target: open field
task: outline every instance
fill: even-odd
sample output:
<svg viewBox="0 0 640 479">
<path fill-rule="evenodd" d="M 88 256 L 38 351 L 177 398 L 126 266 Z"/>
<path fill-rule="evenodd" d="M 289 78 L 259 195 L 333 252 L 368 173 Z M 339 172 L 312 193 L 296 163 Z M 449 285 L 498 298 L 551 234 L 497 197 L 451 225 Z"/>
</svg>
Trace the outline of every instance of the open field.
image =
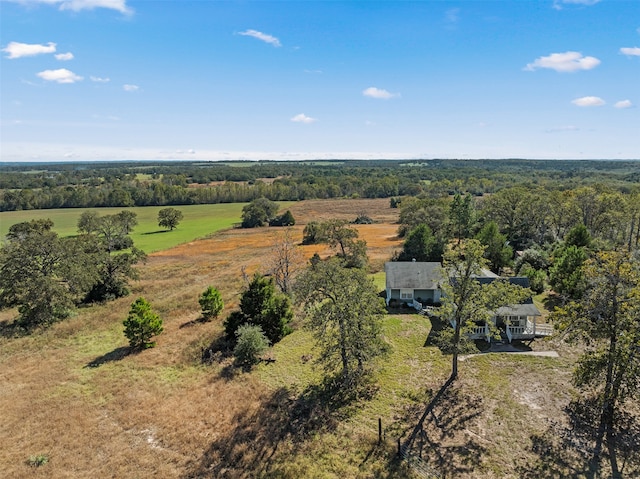
<svg viewBox="0 0 640 479">
<path fill-rule="evenodd" d="M 261 364 L 248 374 L 235 369 L 226 355 L 216 352 L 210 365 L 201 363 L 202 351 L 221 337 L 222 319 L 208 323 L 194 322 L 199 316 L 198 295 L 210 284 L 220 289 L 225 303 L 223 317 L 236 307 L 243 284 L 242 272 L 266 271 L 272 242 L 282 229 L 262 228 L 248 230 L 230 229 L 151 254 L 130 297 L 80 310 L 74 317 L 30 337 L 0 339 L 0 469 L 7 478 L 41 477 L 284 478 L 370 478 L 423 477 L 395 457 L 396 440 L 407 440 L 427 404 L 448 377 L 451 359 L 434 346 L 425 346 L 433 327 L 427 317 L 396 311 L 385 317 L 384 334 L 391 351 L 380 361 L 374 387 L 346 407 L 326 409 L 314 402 L 321 371 L 314 367 L 313 340 L 297 319 L 297 330 L 267 353 L 275 361 Z M 536 349 L 556 348 L 559 359 L 496 354 L 476 356 L 460 364 L 460 378 L 425 424 L 425 433 L 419 439 L 426 465 L 456 478 L 584 477 L 578 463 L 561 448 L 554 452 L 536 446 L 557 439 L 556 431 L 568 421 L 564 408 L 576 394 L 569 383 L 575 351 L 547 341 L 536 344 Z M 361 237 L 368 242 L 373 274 L 402 242 L 395 236 L 397 210 L 389 209 L 387 200 L 327 200 L 295 203 L 289 206 L 298 222 L 292 231 L 299 241 L 305 222 L 332 217 L 352 218 L 364 211 L 378 223 L 358 227 Z M 130 356 L 121 324 L 133 299 L 143 294 L 163 318 L 165 328 L 156 348 Z M 27 464 L 29 456 L 46 454 L 50 462 L 36 469 Z M 303 246 L 305 256 L 330 254 L 324 245 Z M 377 421 L 381 418 L 386 438 L 377 444 Z M 0 320 L 10 319 L 12 312 L 0 312 Z"/>
<path fill-rule="evenodd" d="M 240 222 L 243 204 L 232 204 L 198 205 L 177 206 L 173 207 L 183 212 L 183 218 L 176 230 L 167 231 L 159 227 L 157 221 L 158 211 L 164 207 L 101 208 L 90 209 L 98 212 L 101 216 L 118 213 L 124 210 L 136 213 L 139 224 L 135 228 L 131 236 L 136 246 L 147 253 L 162 250 L 206 236 Z M 81 214 L 88 209 L 81 208 L 74 209 L 67 208 L 51 210 L 31 210 L 0 213 L 0 238 L 4 237 L 13 224 L 34 219 L 49 218 L 54 222 L 54 229 L 60 236 L 69 236 L 77 234 L 77 221 Z"/>
</svg>

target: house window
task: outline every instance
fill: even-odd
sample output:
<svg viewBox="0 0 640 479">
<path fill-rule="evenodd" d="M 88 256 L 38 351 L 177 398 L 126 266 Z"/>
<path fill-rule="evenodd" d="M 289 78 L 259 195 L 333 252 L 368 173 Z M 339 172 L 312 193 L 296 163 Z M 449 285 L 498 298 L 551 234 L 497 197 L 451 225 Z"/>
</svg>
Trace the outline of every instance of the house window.
<svg viewBox="0 0 640 479">
<path fill-rule="evenodd" d="M 413 298 L 413 290 L 409 289 L 401 289 L 400 292 L 400 299 L 403 300 L 412 300 Z"/>
</svg>

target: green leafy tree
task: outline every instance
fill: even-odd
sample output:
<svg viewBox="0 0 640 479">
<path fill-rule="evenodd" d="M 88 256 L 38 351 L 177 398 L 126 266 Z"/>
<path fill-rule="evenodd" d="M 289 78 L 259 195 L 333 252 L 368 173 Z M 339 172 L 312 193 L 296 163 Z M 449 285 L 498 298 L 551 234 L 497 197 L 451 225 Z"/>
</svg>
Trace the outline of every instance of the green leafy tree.
<svg viewBox="0 0 640 479">
<path fill-rule="evenodd" d="M 397 256 L 397 261 L 410 261 L 414 260 L 420 262 L 436 262 L 441 261 L 443 252 L 443 246 L 433 235 L 430 228 L 425 224 L 421 224 L 414 228 L 407 236 L 403 245 L 403 249 Z"/>
<path fill-rule="evenodd" d="M 551 285 L 556 292 L 566 298 L 571 298 L 576 299 L 581 295 L 585 288 L 585 283 L 582 268 L 583 263 L 587 260 L 588 256 L 584 249 L 574 245 L 562 247 L 557 253 L 549 272 L 549 280 Z"/>
<path fill-rule="evenodd" d="M 123 321 L 125 337 L 129 340 L 130 347 L 134 349 L 145 349 L 154 347 L 156 343 L 150 340 L 155 336 L 161 334 L 163 330 L 163 321 L 151 308 L 150 302 L 141 297 L 132 303 L 127 319 Z"/>
<path fill-rule="evenodd" d="M 0 247 L 0 308 L 18 306 L 19 317 L 16 324 L 27 329 L 44 326 L 68 317 L 75 305 L 95 280 L 95 269 L 90 266 L 89 259 L 75 239 L 69 238 L 62 239 L 50 229 L 53 223 L 38 220 L 13 226 L 8 235 L 8 242 Z"/>
<path fill-rule="evenodd" d="M 296 296 L 306 313 L 309 327 L 313 332 L 320 351 L 319 362 L 323 363 L 326 373 L 331 374 L 337 371 L 345 384 L 364 373 L 374 358 L 384 353 L 386 349 L 382 336 L 381 320 L 385 311 L 384 302 L 378 295 L 375 285 L 364 270 L 356 268 L 346 268 L 338 258 L 333 258 L 310 267 L 300 276 L 296 283 Z"/>
<path fill-rule="evenodd" d="M 323 228 L 320 222 L 312 221 L 306 224 L 303 230 L 303 235 L 302 244 L 305 245 L 316 244 L 321 243 L 325 241 Z"/>
<path fill-rule="evenodd" d="M 449 210 L 449 218 L 453 232 L 453 236 L 457 238 L 459 243 L 464 238 L 468 237 L 472 226 L 475 221 L 475 210 L 472 197 L 469 193 L 463 197 L 457 192 L 452 201 Z"/>
<path fill-rule="evenodd" d="M 136 213 L 128 210 L 124 210 L 119 213 L 115 215 L 117 219 L 121 226 L 123 234 L 128 235 L 133 231 L 134 227 L 138 225 L 137 215 Z"/>
<path fill-rule="evenodd" d="M 489 260 L 490 269 L 495 273 L 500 274 L 501 270 L 510 263 L 513 255 L 513 250 L 507 243 L 506 235 L 501 234 L 496 223 L 491 221 L 483 226 L 476 236 L 476 239 L 485 246 L 485 258 Z"/>
<path fill-rule="evenodd" d="M 95 224 L 95 229 L 94 233 L 100 240 L 103 244 L 103 248 L 110 253 L 132 247 L 133 242 L 126 232 L 125 227 L 118 215 L 108 215 L 97 218 Z"/>
<path fill-rule="evenodd" d="M 238 364 L 249 368 L 260 361 L 259 357 L 269 346 L 269 341 L 263 332 L 261 327 L 256 325 L 244 324 L 237 329 L 236 334 L 236 344 L 233 351 L 235 357 Z"/>
<path fill-rule="evenodd" d="M 517 274 L 521 274 L 521 268 L 526 264 L 537 270 L 547 271 L 551 263 L 546 252 L 538 248 L 528 248 L 519 255 L 514 262 L 514 269 Z"/>
<path fill-rule="evenodd" d="M 585 225 L 579 224 L 572 228 L 567 234 L 564 239 L 566 246 L 574 246 L 582 248 L 589 248 L 592 242 L 592 238 Z"/>
<path fill-rule="evenodd" d="M 94 210 L 85 210 L 80 216 L 77 222 L 77 228 L 78 232 L 86 234 L 91 234 L 97 231 L 99 222 L 99 214 Z"/>
<path fill-rule="evenodd" d="M 97 269 L 98 277 L 85 298 L 85 302 L 94 302 L 107 301 L 126 296 L 130 293 L 129 285 L 129 281 L 138 279 L 139 275 L 135 265 L 141 261 L 146 260 L 146 254 L 141 250 L 131 246 L 130 251 L 113 253 L 102 250 L 94 254 L 95 261 L 97 262 Z"/>
<path fill-rule="evenodd" d="M 295 225 L 295 219 L 289 209 L 284 214 L 277 216 L 269 221 L 269 226 L 291 226 Z"/>
<path fill-rule="evenodd" d="M 534 292 L 538 294 L 542 293 L 545 289 L 545 285 L 547 277 L 546 273 L 542 270 L 537 270 L 527 263 L 522 265 L 519 274 L 524 276 L 529 279 L 530 287 Z"/>
<path fill-rule="evenodd" d="M 347 221 L 338 219 L 333 219 L 326 222 L 321 223 L 320 227 L 322 231 L 321 235 L 323 242 L 327 242 L 336 252 L 336 256 L 343 261 L 345 266 L 352 268 L 363 268 L 368 262 L 366 241 L 362 240 L 358 240 L 358 230 L 349 226 Z"/>
<path fill-rule="evenodd" d="M 640 262 L 638 257 L 628 253 L 611 251 L 598 253 L 584 264 L 584 275 L 588 286 L 580 299 L 554 312 L 554 318 L 568 334 L 570 339 L 578 339 L 587 345 L 574 372 L 574 383 L 585 391 L 596 396 L 600 409 L 593 453 L 589 466 L 594 477 L 599 477 L 602 448 L 606 444 L 613 478 L 622 478 L 617 458 L 617 438 L 616 429 L 626 425 L 619 423 L 620 412 L 627 401 L 637 400 L 640 384 Z"/>
<path fill-rule="evenodd" d="M 257 198 L 247 205 L 243 207 L 242 214 L 242 222 L 241 226 L 244 228 L 249 228 L 260 227 L 266 225 L 276 216 L 279 206 L 277 203 L 265 198 Z"/>
<path fill-rule="evenodd" d="M 241 325 L 248 324 L 260 326 L 271 343 L 275 344 L 292 331 L 289 324 L 294 316 L 289 298 L 283 294 L 277 292 L 275 286 L 273 278 L 263 276 L 256 273 L 243 294 L 240 301 L 240 310 L 232 312 L 225 321 L 225 331 L 227 338 L 232 341 L 236 339 L 236 332 Z"/>
<path fill-rule="evenodd" d="M 85 302 L 96 302 L 112 300 L 129 294 L 129 280 L 134 280 L 138 278 L 138 273 L 134 265 L 146 259 L 146 254 L 133 245 L 133 240 L 128 236 L 137 222 L 135 213 L 123 210 L 120 214 L 97 217 L 91 217 L 91 228 L 85 228 L 85 237 L 78 239 L 82 242 L 85 252 L 91 256 L 98 275 L 97 279 L 90 289 L 85 298 Z"/>
<path fill-rule="evenodd" d="M 161 209 L 158 213 L 158 224 L 160 227 L 167 228 L 171 230 L 175 229 L 183 218 L 182 212 L 178 209 L 169 207 Z"/>
<path fill-rule="evenodd" d="M 200 295 L 199 301 L 202 311 L 203 318 L 207 321 L 217 318 L 220 313 L 224 308 L 224 304 L 220 292 L 212 286 L 210 286 Z"/>
<path fill-rule="evenodd" d="M 445 253 L 443 259 L 443 267 L 452 280 L 442 285 L 443 294 L 442 303 L 439 314 L 442 319 L 453 326 L 453 330 L 445 329 L 441 339 L 444 349 L 452 353 L 452 367 L 451 380 L 456 379 L 458 374 L 458 359 L 459 353 L 465 350 L 466 344 L 469 340 L 467 334 L 476 322 L 489 323 L 496 310 L 501 307 L 519 303 L 531 295 L 530 290 L 499 279 L 488 284 L 481 284 L 477 277 L 487 265 L 487 261 L 484 256 L 485 248 L 478 240 L 469 239 L 459 245 L 448 249 Z"/>
<path fill-rule="evenodd" d="M 24 239 L 33 234 L 44 234 L 51 231 L 54 225 L 53 221 L 47 218 L 48 219 L 37 219 L 26 222 L 17 223 L 11 226 L 7 234 L 7 240 L 12 241 L 19 241 Z"/>
</svg>

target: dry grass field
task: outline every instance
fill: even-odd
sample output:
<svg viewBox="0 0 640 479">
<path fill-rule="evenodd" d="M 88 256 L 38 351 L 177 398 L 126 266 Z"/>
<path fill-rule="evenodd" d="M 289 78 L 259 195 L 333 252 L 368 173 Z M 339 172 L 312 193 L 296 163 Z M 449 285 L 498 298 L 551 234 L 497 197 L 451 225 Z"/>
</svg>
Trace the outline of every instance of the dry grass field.
<svg viewBox="0 0 640 479">
<path fill-rule="evenodd" d="M 381 361 L 371 393 L 342 408 L 329 409 L 316 405 L 319 371 L 313 367 L 311 338 L 296 320 L 298 329 L 269 352 L 273 362 L 262 364 L 249 373 L 236 370 L 225 355 L 217 352 L 210 363 L 202 363 L 202 352 L 220 337 L 222 320 L 199 323 L 198 295 L 210 284 L 220 289 L 225 303 L 223 317 L 236 307 L 244 273 L 266 269 L 274 238 L 283 231 L 275 228 L 231 229 L 203 239 L 150 255 L 131 296 L 111 303 L 79 310 L 74 317 L 34 336 L 0 339 L 0 476 L 10 478 L 251 478 L 255 477 L 310 478 L 360 478 L 425 477 L 425 465 L 411 470 L 394 456 L 397 438 L 407 439 L 427 403 L 448 376 L 449 359 L 436 348 L 423 346 L 432 328 L 427 317 L 399 312 L 385 318 L 385 335 L 391 348 L 390 356 Z M 460 381 L 449 392 L 433 418 L 426 418 L 426 432 L 417 440 L 425 461 L 452 478 L 583 477 L 566 457 L 563 467 L 548 463 L 552 458 L 536 445 L 554 440 L 554 428 L 561 428 L 567 419 L 563 409 L 575 394 L 568 383 L 575 354 L 564 347 L 559 359 L 485 354 L 462 362 Z M 376 272 L 402 243 L 396 236 L 397 210 L 389 209 L 388 200 L 301 201 L 290 208 L 298 222 L 293 229 L 298 240 L 307 221 L 341 217 L 352 221 L 358 213 L 368 213 L 377 223 L 357 227 L 368 244 L 372 271 Z M 156 348 L 130 355 L 121 328 L 131 302 L 140 295 L 148 299 L 164 320 L 165 329 Z M 330 254 L 324 246 L 304 246 L 305 256 Z M 377 445 L 377 418 L 382 418 L 387 440 Z M 30 456 L 45 455 L 49 462 L 38 468 L 28 464 Z M 4 311 L 0 320 L 8 320 L 13 312 Z"/>
</svg>

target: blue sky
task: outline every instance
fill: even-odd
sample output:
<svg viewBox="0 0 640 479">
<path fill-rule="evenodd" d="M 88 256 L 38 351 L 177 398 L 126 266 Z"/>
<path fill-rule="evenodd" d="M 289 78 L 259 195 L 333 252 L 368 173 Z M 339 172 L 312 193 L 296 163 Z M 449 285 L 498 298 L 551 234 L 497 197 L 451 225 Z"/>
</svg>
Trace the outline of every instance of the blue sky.
<svg viewBox="0 0 640 479">
<path fill-rule="evenodd" d="M 164 159 L 437 158 L 640 158 L 640 0 L 442 1 L 266 1 L 0 0 L 0 161 Z"/>
</svg>

